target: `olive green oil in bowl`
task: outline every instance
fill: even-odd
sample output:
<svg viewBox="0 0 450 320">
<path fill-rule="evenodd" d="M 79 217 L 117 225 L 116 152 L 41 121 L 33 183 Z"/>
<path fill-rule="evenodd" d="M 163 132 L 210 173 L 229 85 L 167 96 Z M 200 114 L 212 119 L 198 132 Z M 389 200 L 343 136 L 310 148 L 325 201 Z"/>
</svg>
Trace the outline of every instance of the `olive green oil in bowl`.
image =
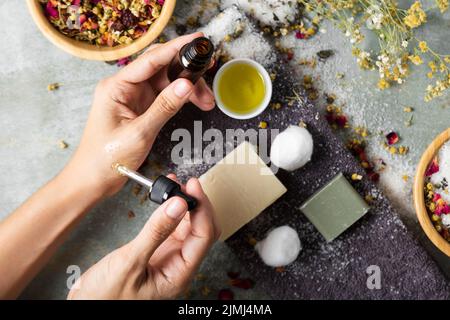
<svg viewBox="0 0 450 320">
<path fill-rule="evenodd" d="M 267 72 L 261 65 L 250 59 L 235 59 L 225 64 L 218 72 L 214 80 L 213 90 L 219 107 L 223 112 L 231 117 L 238 119 L 247 119 L 252 118 L 260 114 L 269 104 L 272 92 L 271 80 Z"/>
</svg>

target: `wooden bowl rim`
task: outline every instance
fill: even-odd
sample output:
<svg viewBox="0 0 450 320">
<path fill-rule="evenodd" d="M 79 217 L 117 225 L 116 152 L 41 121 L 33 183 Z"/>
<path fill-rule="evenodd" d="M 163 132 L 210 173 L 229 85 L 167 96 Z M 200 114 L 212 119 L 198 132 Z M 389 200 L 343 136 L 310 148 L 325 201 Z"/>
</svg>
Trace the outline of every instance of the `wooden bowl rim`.
<svg viewBox="0 0 450 320">
<path fill-rule="evenodd" d="M 43 11 L 40 3 L 36 0 L 27 0 L 27 5 L 30 13 L 34 21 L 45 37 L 55 45 L 66 52 L 83 59 L 103 61 L 113 61 L 130 56 L 142 50 L 157 38 L 171 19 L 176 4 L 176 0 L 166 0 L 163 7 L 160 15 L 150 27 L 148 31 L 140 38 L 127 45 L 121 45 L 113 47 L 102 47 L 93 45 L 85 42 L 72 39 L 59 32 L 48 20 Z"/>
<path fill-rule="evenodd" d="M 414 205 L 419 222 L 427 236 L 433 243 L 439 249 L 448 256 L 450 257 L 450 243 L 443 238 L 435 228 L 430 218 L 426 209 L 425 202 L 424 188 L 425 174 L 427 168 L 433 158 L 445 142 L 450 141 L 450 127 L 437 136 L 424 152 L 419 162 L 414 181 L 413 191 Z"/>
</svg>

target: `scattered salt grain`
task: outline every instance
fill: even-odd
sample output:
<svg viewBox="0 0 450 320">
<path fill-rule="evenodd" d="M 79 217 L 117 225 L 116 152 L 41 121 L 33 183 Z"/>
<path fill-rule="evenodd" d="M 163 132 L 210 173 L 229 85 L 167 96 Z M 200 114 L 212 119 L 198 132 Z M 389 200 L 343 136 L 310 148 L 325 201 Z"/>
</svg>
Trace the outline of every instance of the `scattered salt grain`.
<svg viewBox="0 0 450 320">
<path fill-rule="evenodd" d="M 245 58 L 252 59 L 267 67 L 273 65 L 276 59 L 275 54 L 271 46 L 268 42 L 243 13 L 241 13 L 237 7 L 234 6 L 227 9 L 212 19 L 205 27 L 198 29 L 211 39 L 215 46 L 222 44 L 223 50 L 232 58 Z M 236 38 L 229 42 L 223 41 L 228 36 L 235 34 L 237 29 L 241 30 Z"/>
<path fill-rule="evenodd" d="M 203 32 L 216 46 L 228 35 L 233 34 L 240 23 L 246 23 L 247 21 L 246 17 L 235 7 L 231 7 L 212 18 L 208 24 L 198 30 L 199 32 Z"/>
<path fill-rule="evenodd" d="M 270 231 L 265 239 L 259 242 L 255 246 L 256 250 L 265 264 L 272 267 L 281 267 L 289 264 L 296 260 L 302 248 L 300 240 L 296 231 L 292 228 L 288 226 L 281 226 Z"/>
<path fill-rule="evenodd" d="M 221 4 L 221 8 L 228 8 L 234 5 L 236 5 L 248 14 L 251 15 L 258 20 L 261 24 L 274 27 L 282 25 L 286 25 L 295 21 L 296 15 L 298 11 L 298 5 L 297 1 L 287 0 L 223 0 Z"/>
<path fill-rule="evenodd" d="M 442 224 L 447 228 L 450 228 L 450 214 L 443 214 L 441 217 Z"/>
</svg>

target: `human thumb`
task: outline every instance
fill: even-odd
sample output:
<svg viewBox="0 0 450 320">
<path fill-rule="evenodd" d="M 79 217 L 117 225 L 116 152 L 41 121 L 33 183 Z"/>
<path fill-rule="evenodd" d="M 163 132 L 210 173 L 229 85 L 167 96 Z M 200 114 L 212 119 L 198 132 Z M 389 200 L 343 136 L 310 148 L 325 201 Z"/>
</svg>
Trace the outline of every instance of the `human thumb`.
<svg viewBox="0 0 450 320">
<path fill-rule="evenodd" d="M 136 255 L 146 264 L 159 246 L 172 234 L 187 212 L 188 208 L 186 201 L 179 197 L 172 197 L 161 205 L 158 209 L 154 211 L 150 218 L 147 222 L 144 227 L 134 240 L 130 244 L 135 251 Z"/>
<path fill-rule="evenodd" d="M 190 81 L 186 79 L 181 78 L 176 80 L 166 87 L 157 97 L 145 113 L 140 116 L 141 124 L 145 126 L 145 131 L 153 134 L 160 131 L 167 121 L 177 113 L 189 99 L 194 87 Z"/>
</svg>

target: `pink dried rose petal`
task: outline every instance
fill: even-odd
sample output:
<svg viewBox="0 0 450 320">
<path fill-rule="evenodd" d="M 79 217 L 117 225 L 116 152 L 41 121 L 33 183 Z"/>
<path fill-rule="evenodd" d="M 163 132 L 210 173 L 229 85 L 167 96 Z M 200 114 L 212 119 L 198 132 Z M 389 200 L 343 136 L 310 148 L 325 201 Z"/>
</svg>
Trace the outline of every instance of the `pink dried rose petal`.
<svg viewBox="0 0 450 320">
<path fill-rule="evenodd" d="M 433 198 L 433 202 L 437 205 L 436 206 L 434 213 L 438 215 L 446 214 L 450 213 L 450 205 L 442 199 L 441 195 L 437 193 L 436 193 Z"/>
<path fill-rule="evenodd" d="M 59 17 L 59 13 L 56 7 L 56 6 L 53 5 L 52 1 L 48 1 L 46 7 L 46 13 L 48 17 L 53 18 L 55 19 Z"/>
<path fill-rule="evenodd" d="M 433 202 L 437 202 L 440 198 L 441 200 L 441 195 L 437 193 L 436 192 L 433 198 Z"/>
<path fill-rule="evenodd" d="M 335 125 L 340 128 L 344 128 L 347 126 L 348 120 L 346 116 L 341 114 L 337 114 L 333 112 L 327 112 L 325 116 L 325 118 L 330 125 Z"/>
<path fill-rule="evenodd" d="M 334 124 L 335 120 L 335 116 L 334 113 L 327 113 L 325 116 L 326 121 L 331 125 Z"/>
<path fill-rule="evenodd" d="M 343 128 L 347 125 L 348 120 L 346 116 L 344 115 L 337 115 L 335 118 L 335 122 L 338 127 Z"/>
<path fill-rule="evenodd" d="M 81 0 L 72 0 L 72 5 L 79 6 L 81 2 Z"/>
<path fill-rule="evenodd" d="M 390 133 L 386 135 L 386 137 L 388 145 L 392 145 L 397 143 L 399 141 L 399 137 L 397 133 L 395 132 L 390 132 Z"/>
<path fill-rule="evenodd" d="M 295 37 L 298 39 L 305 39 L 306 35 L 299 31 L 296 31 L 295 33 Z"/>
<path fill-rule="evenodd" d="M 380 178 L 380 175 L 376 172 L 372 170 L 368 170 L 370 171 L 367 171 L 368 178 L 372 181 L 374 182 L 378 182 Z"/>
<path fill-rule="evenodd" d="M 81 14 L 79 18 L 79 21 L 80 25 L 81 25 L 88 20 L 87 19 L 87 18 L 85 14 Z"/>
<path fill-rule="evenodd" d="M 437 159 L 438 158 L 433 158 L 433 159 L 429 165 L 425 173 L 425 176 L 430 176 L 439 171 L 439 165 Z"/>
<path fill-rule="evenodd" d="M 229 289 L 223 289 L 219 291 L 218 296 L 218 300 L 234 300 L 234 293 Z"/>
<path fill-rule="evenodd" d="M 106 42 L 107 46 L 112 47 L 114 46 L 114 40 L 111 36 L 107 36 L 107 38 Z"/>
<path fill-rule="evenodd" d="M 122 58 L 117 61 L 117 66 L 121 67 L 124 66 L 128 65 L 131 61 L 130 57 L 124 57 L 126 58 Z"/>
<path fill-rule="evenodd" d="M 230 280 L 230 284 L 235 287 L 242 289 L 247 290 L 253 287 L 254 284 L 252 280 L 248 278 L 235 278 L 237 279 L 232 279 Z"/>
<path fill-rule="evenodd" d="M 436 208 L 434 213 L 439 216 L 443 215 L 441 214 L 446 214 L 450 213 L 450 206 L 446 204 L 442 205 L 438 205 Z"/>
<path fill-rule="evenodd" d="M 287 54 L 287 59 L 288 61 L 292 60 L 294 56 L 294 52 L 293 51 L 289 51 Z"/>
</svg>

